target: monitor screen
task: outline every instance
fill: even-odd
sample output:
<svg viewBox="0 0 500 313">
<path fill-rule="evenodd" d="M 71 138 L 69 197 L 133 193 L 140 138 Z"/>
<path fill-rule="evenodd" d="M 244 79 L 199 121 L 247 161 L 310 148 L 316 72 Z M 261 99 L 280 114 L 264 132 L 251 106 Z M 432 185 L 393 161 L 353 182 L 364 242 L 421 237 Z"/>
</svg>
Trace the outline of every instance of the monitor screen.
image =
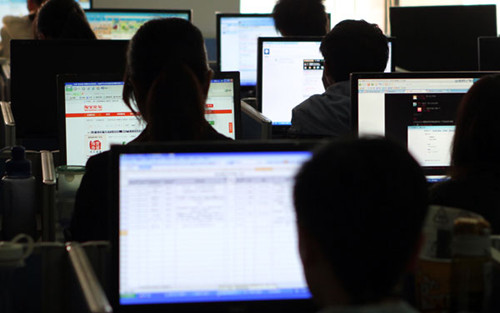
<svg viewBox="0 0 500 313">
<path fill-rule="evenodd" d="M 255 87 L 257 83 L 257 51 L 258 37 L 277 37 L 281 35 L 275 29 L 273 17 L 269 14 L 265 15 L 246 14 L 236 15 L 225 15 L 219 14 L 217 17 L 218 29 L 217 33 L 218 39 L 218 57 L 219 66 L 221 71 L 239 71 L 241 76 L 241 86 Z"/>
<path fill-rule="evenodd" d="M 90 0 L 76 0 L 76 2 L 78 2 L 82 8 L 82 9 L 86 10 L 87 9 L 91 9 L 92 7 L 92 1 Z"/>
<path fill-rule="evenodd" d="M 259 64 L 258 79 L 258 96 L 262 112 L 265 116 L 272 120 L 273 125 L 282 126 L 291 126 L 292 109 L 314 94 L 322 94 L 325 90 L 322 80 L 324 65 L 324 60 L 320 50 L 322 37 L 304 37 L 302 38 L 260 38 L 258 60 Z M 392 72 L 392 41 L 389 41 L 389 59 L 385 72 Z"/>
<path fill-rule="evenodd" d="M 238 88 L 237 81 L 233 78 L 224 78 L 220 79 L 213 79 L 212 78 L 206 103 L 205 114 L 206 120 L 221 134 L 233 139 L 236 139 L 236 127 L 237 122 L 236 120 L 238 112 L 236 112 L 235 108 L 239 101 L 235 96 Z"/>
<path fill-rule="evenodd" d="M 190 20 L 190 11 L 151 11 L 105 10 L 92 10 L 86 11 L 86 15 L 91 27 L 98 38 L 99 39 L 131 39 L 138 29 L 146 22 L 152 19 L 159 18 L 168 18 L 175 17 Z"/>
<path fill-rule="evenodd" d="M 19 16 L 28 15 L 27 2 L 26 0 L 0 0 L 0 27 L 4 25 L 3 24 L 2 21 L 5 16 Z"/>
<path fill-rule="evenodd" d="M 110 80 L 85 79 L 85 75 L 78 77 L 74 75 L 61 75 L 59 83 L 64 101 L 63 127 L 65 136 L 62 141 L 64 145 L 61 149 L 66 157 L 66 165 L 85 165 L 89 157 L 107 150 L 114 144 L 125 144 L 133 140 L 141 133 L 145 126 L 129 109 L 122 100 L 123 82 L 118 80 L 114 81 Z M 206 104 L 205 115 L 207 121 L 220 133 L 232 139 L 236 139 L 239 121 L 239 103 L 237 91 L 238 82 L 237 73 L 217 73 L 216 78 L 212 79 Z"/>
<path fill-rule="evenodd" d="M 352 79 L 353 97 L 353 114 L 352 118 L 354 129 L 360 135 L 378 135 L 385 136 L 407 147 L 412 154 L 428 174 L 438 175 L 443 174 L 450 163 L 451 145 L 454 134 L 456 114 L 460 102 L 463 96 L 480 76 L 485 74 L 475 73 L 462 73 L 440 74 L 417 73 L 413 74 L 354 74 Z"/>
<path fill-rule="evenodd" d="M 324 63 L 323 57 L 319 49 L 321 42 L 321 38 L 317 37 L 305 38 L 304 39 L 292 38 L 281 38 L 278 40 L 263 38 L 259 38 L 259 62 L 261 59 L 261 66 L 259 74 L 259 88 L 258 88 L 260 103 L 263 115 L 272 120 L 273 125 L 291 125 L 292 109 L 312 95 L 324 93 L 324 88 L 322 78 Z"/>
<path fill-rule="evenodd" d="M 460 5 L 458 6 L 427 6 L 405 7 L 390 7 L 390 16 L 391 36 L 397 38 L 396 65 L 408 71 L 477 71 L 477 38 L 481 36 L 497 36 L 496 11 L 496 5 Z"/>
<path fill-rule="evenodd" d="M 65 111 L 65 141 L 66 165 L 85 165 L 89 157 L 107 150 L 114 144 L 126 144 L 133 140 L 143 131 L 145 124 L 134 114 L 128 108 L 122 100 L 123 82 L 119 81 L 113 82 L 68 82 L 64 83 Z"/>
<path fill-rule="evenodd" d="M 134 305 L 224 302 L 309 299 L 310 295 L 305 281 L 297 248 L 296 222 L 294 213 L 292 195 L 294 177 L 301 165 L 312 156 L 310 151 L 280 151 L 268 152 L 259 150 L 250 152 L 186 152 L 122 154 L 118 156 L 119 198 L 119 246 L 118 261 L 119 303 L 121 307 Z"/>
</svg>

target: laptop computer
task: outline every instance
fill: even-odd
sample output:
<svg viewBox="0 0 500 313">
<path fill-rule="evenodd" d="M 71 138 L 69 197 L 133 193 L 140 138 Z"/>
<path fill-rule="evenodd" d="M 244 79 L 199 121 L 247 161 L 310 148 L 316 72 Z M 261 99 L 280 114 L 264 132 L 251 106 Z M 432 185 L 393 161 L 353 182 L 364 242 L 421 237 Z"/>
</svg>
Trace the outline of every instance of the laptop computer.
<svg viewBox="0 0 500 313">
<path fill-rule="evenodd" d="M 481 72 L 419 72 L 415 73 L 355 73 L 351 75 L 352 93 L 352 126 L 354 133 L 361 136 L 366 135 L 378 135 L 387 137 L 406 147 L 421 165 L 429 179 L 437 179 L 442 178 L 446 175 L 450 164 L 451 146 L 454 134 L 457 109 L 463 96 L 480 77 L 491 73 Z"/>
<path fill-rule="evenodd" d="M 84 11 L 92 29 L 96 35 L 98 39 L 124 39 L 128 40 L 132 38 L 138 29 L 147 21 L 158 18 L 179 18 L 191 21 L 192 10 L 157 10 L 135 9 L 93 9 Z"/>
<path fill-rule="evenodd" d="M 123 82 L 120 75 L 83 75 L 58 75 L 58 92 L 59 112 L 58 120 L 60 132 L 61 163 L 71 165 L 85 165 L 89 157 L 107 150 L 114 144 L 126 144 L 135 139 L 145 129 L 145 123 L 137 116 L 129 110 L 122 100 Z M 238 72 L 217 73 L 211 82 L 206 105 L 206 119 L 218 132 L 235 140 L 240 133 L 240 106 L 238 90 Z"/>
<path fill-rule="evenodd" d="M 269 143 L 216 142 L 186 144 L 112 146 L 113 217 L 113 281 L 112 303 L 116 312 L 200 312 L 269 312 L 279 310 L 298 312 L 311 312 L 310 294 L 303 276 L 297 248 L 297 238 L 292 197 L 294 177 L 302 164 L 310 158 L 314 143 L 281 142 Z"/>
</svg>

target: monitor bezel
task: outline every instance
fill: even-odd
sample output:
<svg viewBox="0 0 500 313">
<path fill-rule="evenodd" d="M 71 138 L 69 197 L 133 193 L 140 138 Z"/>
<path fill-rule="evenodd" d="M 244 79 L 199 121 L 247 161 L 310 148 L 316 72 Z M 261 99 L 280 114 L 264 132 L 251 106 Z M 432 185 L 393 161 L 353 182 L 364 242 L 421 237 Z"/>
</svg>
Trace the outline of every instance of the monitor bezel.
<svg viewBox="0 0 500 313">
<path fill-rule="evenodd" d="M 123 154 L 154 153 L 198 153 L 241 152 L 262 152 L 297 151 L 312 151 L 326 141 L 288 141 L 275 141 L 271 142 L 259 141 L 213 141 L 182 143 L 158 143 L 132 144 L 123 146 L 119 145 L 112 146 L 110 156 L 111 160 L 110 191 L 110 222 L 110 236 L 112 244 L 112 264 L 111 295 L 110 300 L 115 312 L 124 313 L 130 313 L 140 311 L 158 313 L 170 310 L 181 313 L 208 312 L 268 312 L 285 309 L 290 312 L 314 312 L 315 308 L 311 299 L 302 300 L 233 301 L 219 302 L 185 303 L 142 305 L 120 305 L 119 300 L 119 212 L 119 179 L 119 157 Z"/>
<path fill-rule="evenodd" d="M 113 74 L 110 73 L 106 74 L 61 74 L 57 75 L 57 109 L 59 137 L 60 165 L 75 165 L 73 164 L 67 164 L 67 156 L 66 133 L 66 117 L 65 84 L 68 83 L 102 82 L 123 82 L 123 77 L 118 73 Z M 85 165 L 77 165 L 81 167 Z"/>
<path fill-rule="evenodd" d="M 262 68 L 263 64 L 263 55 L 262 51 L 264 42 L 321 42 L 324 37 L 319 36 L 311 37 L 301 36 L 296 37 L 258 37 L 258 54 L 257 77 L 257 108 L 262 114 L 262 96 L 263 98 L 262 89 L 262 78 L 263 72 Z M 273 125 L 273 133 L 281 133 L 286 131 L 291 125 Z M 298 106 L 301 103 L 297 103 Z"/>
<path fill-rule="evenodd" d="M 481 64 L 482 64 L 481 59 L 481 49 L 482 43 L 489 42 L 497 42 L 500 47 L 500 37 L 492 36 L 481 36 L 477 39 L 478 59 L 478 69 L 479 71 L 483 71 Z M 490 70 L 485 70 L 488 71 Z"/>
<path fill-rule="evenodd" d="M 85 14 L 88 12 L 93 12 L 100 13 L 98 12 L 109 13 L 163 13 L 167 13 L 177 14 L 175 13 L 184 14 L 188 14 L 188 21 L 192 22 L 193 9 L 139 9 L 119 8 L 115 9 L 107 8 L 95 8 L 91 5 L 91 9 L 84 9 Z"/>
<path fill-rule="evenodd" d="M 233 72 L 229 71 L 227 72 L 215 72 L 212 79 L 234 79 L 233 85 L 234 89 L 233 95 L 234 109 L 233 115 L 234 113 L 234 126 L 235 140 L 240 139 L 242 131 L 241 130 L 241 114 L 240 91 L 240 72 Z"/>
</svg>

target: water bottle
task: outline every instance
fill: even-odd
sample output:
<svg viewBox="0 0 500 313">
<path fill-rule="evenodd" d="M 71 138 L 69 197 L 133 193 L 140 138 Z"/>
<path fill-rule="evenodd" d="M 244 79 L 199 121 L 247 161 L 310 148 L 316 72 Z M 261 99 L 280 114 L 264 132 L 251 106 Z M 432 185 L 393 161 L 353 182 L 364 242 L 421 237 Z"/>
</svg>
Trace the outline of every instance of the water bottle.
<svg viewBox="0 0 500 313">
<path fill-rule="evenodd" d="M 1 181 L 3 218 L 2 219 L 2 231 L 4 240 L 10 240 L 20 233 L 27 234 L 33 238 L 37 238 L 36 219 L 36 182 L 31 171 L 31 162 L 25 158 L 25 151 L 24 147 L 17 146 L 12 148 L 12 154 L 11 159 L 7 160 L 5 166 L 5 175 Z"/>
</svg>

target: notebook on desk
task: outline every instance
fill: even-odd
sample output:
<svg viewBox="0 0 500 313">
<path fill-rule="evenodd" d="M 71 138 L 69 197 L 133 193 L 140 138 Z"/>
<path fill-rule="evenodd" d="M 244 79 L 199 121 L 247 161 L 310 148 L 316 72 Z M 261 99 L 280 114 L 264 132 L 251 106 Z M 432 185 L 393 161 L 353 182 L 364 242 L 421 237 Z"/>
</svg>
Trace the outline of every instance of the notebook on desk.
<svg viewBox="0 0 500 313">
<path fill-rule="evenodd" d="M 159 145 L 133 145 L 112 147 L 113 195 L 113 248 L 113 305 L 116 312 L 200 312 L 272 312 L 278 310 L 309 312 L 310 296 L 303 275 L 298 253 L 292 194 L 294 177 L 301 165 L 311 157 L 312 143 L 306 144 L 283 142 L 263 144 L 235 142 L 203 143 Z"/>
<path fill-rule="evenodd" d="M 75 165 L 85 165 L 89 157 L 107 150 L 114 144 L 126 144 L 135 139 L 144 129 L 145 123 L 128 108 L 122 100 L 123 82 L 120 75 L 91 75 L 58 75 L 58 82 L 58 117 L 62 164 Z M 235 140 L 239 134 L 240 114 L 240 106 L 238 90 L 239 76 L 237 72 L 228 72 L 226 73 L 219 73 L 212 79 L 206 104 L 205 116 L 208 122 L 220 133 Z"/>
</svg>

